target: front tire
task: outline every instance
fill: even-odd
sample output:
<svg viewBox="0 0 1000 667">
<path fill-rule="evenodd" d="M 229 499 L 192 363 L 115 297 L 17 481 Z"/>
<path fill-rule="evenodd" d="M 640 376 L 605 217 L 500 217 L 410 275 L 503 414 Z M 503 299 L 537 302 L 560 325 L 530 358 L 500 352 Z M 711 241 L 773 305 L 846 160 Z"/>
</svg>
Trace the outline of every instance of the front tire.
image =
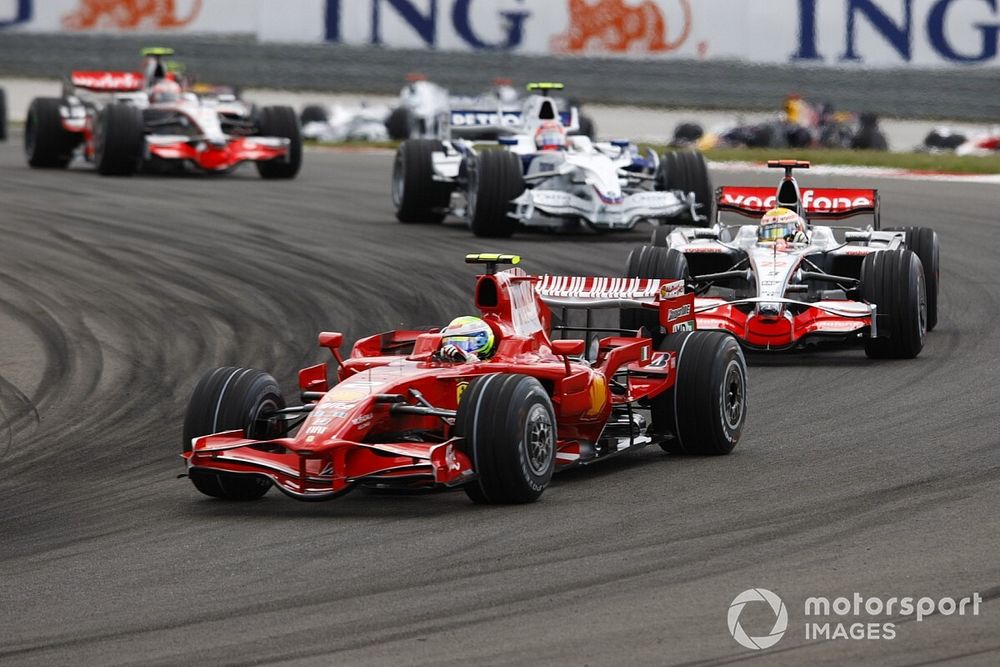
<svg viewBox="0 0 1000 667">
<path fill-rule="evenodd" d="M 877 306 L 877 313 L 888 315 L 889 337 L 869 338 L 865 339 L 865 351 L 869 358 L 915 358 L 922 349 L 927 329 L 927 302 L 924 271 L 918 256 L 909 249 L 871 253 L 864 258 L 861 268 L 861 299 Z"/>
<path fill-rule="evenodd" d="M 516 229 L 518 223 L 508 215 L 512 209 L 512 201 L 524 192 L 525 186 L 520 159 L 516 154 L 500 150 L 483 152 L 470 164 L 467 197 L 469 213 L 470 226 L 475 236 L 487 238 L 510 238 Z"/>
<path fill-rule="evenodd" d="M 927 303 L 927 330 L 931 331 L 935 328 L 938 321 L 938 302 L 940 271 L 940 247 L 938 237 L 934 229 L 912 226 L 886 228 L 885 231 L 905 231 L 905 246 L 916 254 L 920 259 L 924 272 Z"/>
<path fill-rule="evenodd" d="M 284 408 L 285 404 L 278 384 L 270 374 L 254 369 L 224 367 L 212 370 L 203 375 L 195 387 L 188 405 L 183 428 L 182 451 L 191 452 L 193 438 L 218 432 L 242 429 L 248 438 L 267 439 L 276 435 L 261 428 L 259 418 L 265 413 Z M 195 468 L 189 469 L 189 477 L 196 488 L 205 495 L 226 500 L 254 500 L 266 494 L 273 482 L 263 475 L 227 473 Z"/>
<path fill-rule="evenodd" d="M 385 123 L 386 129 L 390 138 L 394 140 L 406 140 L 411 138 L 418 134 L 415 130 L 417 125 L 416 119 L 413 113 L 407 108 L 403 107 L 393 109 Z"/>
<path fill-rule="evenodd" d="M 542 495 L 554 472 L 557 437 L 557 425 L 551 400 L 538 379 L 518 374 L 494 374 L 474 378 L 463 395 L 456 415 L 455 434 L 462 438 L 460 448 L 472 462 L 478 478 L 464 487 L 467 494 L 474 502 L 485 504 L 516 504 L 534 502 Z"/>
<path fill-rule="evenodd" d="M 95 160 L 99 174 L 106 176 L 129 176 L 137 173 L 142 162 L 145 138 L 142 110 L 128 104 L 111 104 L 102 111 L 98 120 L 98 130 L 95 140 Z"/>
<path fill-rule="evenodd" d="M 64 129 L 61 119 L 60 108 L 63 101 L 59 98 L 35 98 L 30 104 L 25 124 L 24 147 L 28 163 L 32 168 L 66 168 L 72 159 L 74 150 L 80 141 L 80 136 Z"/>
<path fill-rule="evenodd" d="M 403 142 L 397 150 L 394 162 L 392 180 L 392 197 L 396 212 L 397 220 L 404 223 L 440 223 L 446 217 L 450 202 L 452 189 L 450 184 L 434 180 L 433 153 L 443 151 L 444 147 L 440 141 L 428 139 L 410 139 Z"/>
<path fill-rule="evenodd" d="M 662 449 L 674 453 L 709 456 L 729 454 L 739 441 L 747 417 L 747 369 L 740 345 L 733 336 L 721 332 L 696 331 L 673 334 L 666 337 L 657 348 L 661 352 L 676 353 L 676 378 L 674 387 L 651 400 L 652 431 L 660 435 L 674 437 L 661 443 Z"/>
<path fill-rule="evenodd" d="M 255 163 L 260 176 L 265 179 L 292 179 L 297 175 L 301 167 L 303 143 L 300 124 L 293 108 L 286 106 L 268 106 L 260 109 L 257 116 L 258 132 L 260 136 L 285 138 L 290 140 L 288 156 Z"/>
</svg>

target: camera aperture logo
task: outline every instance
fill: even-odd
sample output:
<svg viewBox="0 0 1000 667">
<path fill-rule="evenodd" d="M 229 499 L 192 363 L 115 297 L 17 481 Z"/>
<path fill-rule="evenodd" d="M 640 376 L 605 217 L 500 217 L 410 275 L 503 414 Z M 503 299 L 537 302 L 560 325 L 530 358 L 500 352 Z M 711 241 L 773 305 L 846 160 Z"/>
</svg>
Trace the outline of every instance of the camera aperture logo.
<svg viewBox="0 0 1000 667">
<path fill-rule="evenodd" d="M 782 637 L 787 629 L 788 621 L 787 610 L 781 598 L 771 591 L 763 588 L 753 588 L 742 592 L 734 598 L 729 608 L 728 615 L 728 625 L 730 633 L 737 642 L 747 648 L 756 650 L 767 649 L 776 644 Z M 777 618 L 769 634 L 757 637 L 752 637 L 747 634 L 740 623 L 740 616 L 747 603 L 762 602 L 769 605 Z"/>
<path fill-rule="evenodd" d="M 977 592 L 961 598 L 947 597 L 938 598 L 907 596 L 867 596 L 855 591 L 851 597 L 844 596 L 833 598 L 809 596 L 805 601 L 803 612 L 804 639 L 808 641 L 847 640 L 894 640 L 897 636 L 897 623 L 911 619 L 919 623 L 931 615 L 952 616 L 979 616 L 983 597 Z M 728 611 L 728 628 L 734 640 L 748 649 L 759 650 L 770 648 L 780 641 L 788 629 L 789 621 L 787 609 L 781 598 L 768 589 L 753 588 L 742 592 L 733 599 Z M 766 603 L 775 617 L 774 625 L 768 634 L 761 636 L 750 636 L 743 627 L 740 619 L 745 607 L 751 603 Z"/>
</svg>

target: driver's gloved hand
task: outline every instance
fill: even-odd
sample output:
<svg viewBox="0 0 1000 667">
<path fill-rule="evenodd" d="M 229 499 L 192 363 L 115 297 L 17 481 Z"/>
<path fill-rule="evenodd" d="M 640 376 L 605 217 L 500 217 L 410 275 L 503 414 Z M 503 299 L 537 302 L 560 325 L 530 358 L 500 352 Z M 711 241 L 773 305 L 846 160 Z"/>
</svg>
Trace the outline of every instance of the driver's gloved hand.
<svg viewBox="0 0 1000 667">
<path fill-rule="evenodd" d="M 439 351 L 439 358 L 446 361 L 463 362 L 472 362 L 478 360 L 477 356 L 467 353 L 459 347 L 453 344 L 444 344 Z"/>
</svg>

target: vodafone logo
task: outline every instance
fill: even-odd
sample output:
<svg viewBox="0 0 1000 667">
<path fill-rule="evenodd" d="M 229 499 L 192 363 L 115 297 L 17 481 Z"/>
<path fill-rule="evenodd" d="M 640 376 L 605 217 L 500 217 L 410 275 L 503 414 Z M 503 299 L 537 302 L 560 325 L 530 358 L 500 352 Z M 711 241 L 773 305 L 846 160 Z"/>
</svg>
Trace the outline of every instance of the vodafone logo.
<svg viewBox="0 0 1000 667">
<path fill-rule="evenodd" d="M 94 90 L 132 91 L 141 89 L 143 81 L 141 76 L 130 72 L 73 72 L 71 79 L 73 85 Z"/>
<path fill-rule="evenodd" d="M 870 209 L 874 207 L 874 190 L 803 189 L 800 193 L 802 206 L 807 213 L 838 213 L 861 209 Z M 776 206 L 776 194 L 761 195 L 757 193 L 755 188 L 749 188 L 742 191 L 738 188 L 725 188 L 719 202 L 724 205 L 748 211 L 764 212 Z"/>
<path fill-rule="evenodd" d="M 735 597 L 729 608 L 727 619 L 730 633 L 737 642 L 747 648 L 755 650 L 767 649 L 775 645 L 782 637 L 788 627 L 788 617 L 787 610 L 781 598 L 769 590 L 761 588 L 752 588 L 744 591 Z M 745 606 L 751 603 L 767 603 L 775 615 L 775 622 L 771 630 L 767 635 L 752 637 L 747 634 L 740 623 L 740 617 Z"/>
</svg>

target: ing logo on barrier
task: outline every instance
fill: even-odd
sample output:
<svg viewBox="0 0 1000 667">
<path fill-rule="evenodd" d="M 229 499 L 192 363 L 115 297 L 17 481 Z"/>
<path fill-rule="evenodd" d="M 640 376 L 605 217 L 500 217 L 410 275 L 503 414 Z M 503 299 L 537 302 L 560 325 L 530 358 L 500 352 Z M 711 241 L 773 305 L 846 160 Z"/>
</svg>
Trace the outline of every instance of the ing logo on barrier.
<svg viewBox="0 0 1000 667">
<path fill-rule="evenodd" d="M 601 52 L 622 53 L 664 53 L 678 49 L 688 40 L 692 26 L 692 12 L 689 0 L 672 0 L 678 3 L 683 17 L 680 30 L 672 31 L 659 5 L 653 0 L 643 0 L 638 4 L 628 4 L 623 0 L 568 0 L 569 28 L 565 34 L 554 37 L 551 41 L 552 51 L 564 53 Z M 669 32 L 676 32 L 676 36 L 670 40 Z"/>
<path fill-rule="evenodd" d="M 62 17 L 62 24 L 65 29 L 82 31 L 95 29 L 110 28 L 125 30 L 133 30 L 141 28 L 170 29 L 184 27 L 196 19 L 201 11 L 204 0 L 80 0 L 78 9 Z M 179 15 L 180 10 L 186 10 L 183 14 Z"/>
</svg>

